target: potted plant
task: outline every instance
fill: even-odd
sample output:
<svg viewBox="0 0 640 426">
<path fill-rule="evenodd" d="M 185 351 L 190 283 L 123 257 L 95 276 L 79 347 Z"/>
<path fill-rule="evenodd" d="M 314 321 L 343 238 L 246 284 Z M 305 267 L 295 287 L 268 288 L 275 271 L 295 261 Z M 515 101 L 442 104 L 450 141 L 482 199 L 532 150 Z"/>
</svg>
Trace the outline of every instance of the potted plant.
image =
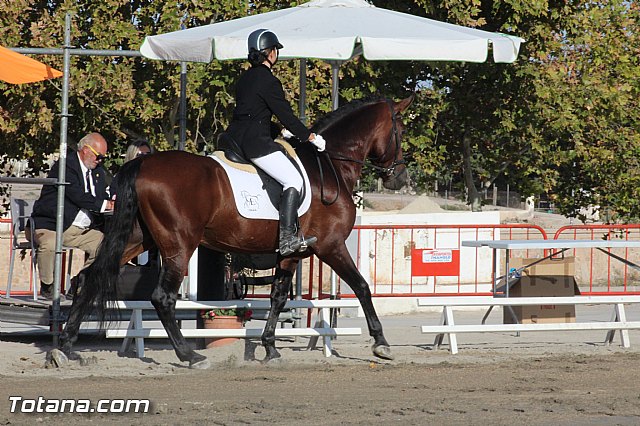
<svg viewBox="0 0 640 426">
<path fill-rule="evenodd" d="M 251 319 L 252 311 L 247 308 L 216 308 L 214 309 L 201 311 L 200 315 L 203 320 L 205 329 L 239 329 L 243 327 L 247 321 Z M 239 339 L 235 337 L 223 337 L 219 338 L 205 338 L 205 344 L 207 348 L 223 346 L 234 342 Z"/>
</svg>

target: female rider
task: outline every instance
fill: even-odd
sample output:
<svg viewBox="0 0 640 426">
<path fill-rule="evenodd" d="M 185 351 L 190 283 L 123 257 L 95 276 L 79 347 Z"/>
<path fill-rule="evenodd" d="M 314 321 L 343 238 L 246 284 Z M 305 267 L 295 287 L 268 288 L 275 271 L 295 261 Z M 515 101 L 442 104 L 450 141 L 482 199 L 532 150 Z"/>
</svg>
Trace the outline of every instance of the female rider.
<svg viewBox="0 0 640 426">
<path fill-rule="evenodd" d="M 279 49 L 284 48 L 274 33 L 265 29 L 259 29 L 250 34 L 248 40 L 248 59 L 252 67 L 241 76 L 236 87 L 236 103 L 231 124 L 226 133 L 233 138 L 243 151 L 245 157 L 282 185 L 283 191 L 279 205 L 279 251 L 282 257 L 304 249 L 318 240 L 314 237 L 303 238 L 298 235 L 298 219 L 297 210 L 300 204 L 300 194 L 304 183 L 301 175 L 285 155 L 281 146 L 271 138 L 271 119 L 274 114 L 281 123 L 301 141 L 308 141 L 316 146 L 319 151 L 324 151 L 325 141 L 322 137 L 311 132 L 294 114 L 284 94 L 281 82 L 272 73 L 272 68 L 278 59 Z"/>
</svg>

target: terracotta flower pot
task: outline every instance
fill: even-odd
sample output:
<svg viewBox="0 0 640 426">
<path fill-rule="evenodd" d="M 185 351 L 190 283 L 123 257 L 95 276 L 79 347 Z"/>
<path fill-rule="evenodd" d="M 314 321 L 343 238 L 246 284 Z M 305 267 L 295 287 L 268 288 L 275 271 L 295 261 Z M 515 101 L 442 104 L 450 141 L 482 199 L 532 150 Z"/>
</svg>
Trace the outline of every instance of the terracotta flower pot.
<svg viewBox="0 0 640 426">
<path fill-rule="evenodd" d="M 241 317 L 235 316 L 217 316 L 213 319 L 204 319 L 204 329 L 241 329 L 243 326 L 243 321 Z M 219 347 L 233 343 L 240 339 L 236 337 L 218 337 L 214 338 L 205 338 L 205 344 L 207 348 Z"/>
</svg>

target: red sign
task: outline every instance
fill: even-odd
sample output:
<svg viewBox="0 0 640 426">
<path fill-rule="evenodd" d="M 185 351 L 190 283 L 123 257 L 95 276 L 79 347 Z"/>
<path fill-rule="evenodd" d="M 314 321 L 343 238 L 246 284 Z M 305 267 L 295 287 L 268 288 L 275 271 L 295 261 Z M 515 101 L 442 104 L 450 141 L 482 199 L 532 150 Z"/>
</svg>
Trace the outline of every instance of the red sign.
<svg viewBox="0 0 640 426">
<path fill-rule="evenodd" d="M 412 271 L 412 276 L 459 276 L 460 268 L 460 249 L 412 249 L 412 257 L 411 261 Z"/>
</svg>

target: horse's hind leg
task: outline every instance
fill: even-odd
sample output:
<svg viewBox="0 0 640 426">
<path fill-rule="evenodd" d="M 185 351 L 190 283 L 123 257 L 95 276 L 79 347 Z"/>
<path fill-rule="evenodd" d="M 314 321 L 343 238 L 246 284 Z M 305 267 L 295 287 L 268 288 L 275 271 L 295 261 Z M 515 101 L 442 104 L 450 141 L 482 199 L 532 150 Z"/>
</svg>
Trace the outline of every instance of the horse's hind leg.
<svg viewBox="0 0 640 426">
<path fill-rule="evenodd" d="M 175 309 L 178 291 L 181 281 L 184 276 L 183 272 L 186 268 L 186 259 L 180 255 L 176 255 L 166 259 L 161 270 L 159 282 L 151 297 L 151 301 L 154 306 L 178 357 L 182 361 L 188 361 L 191 368 L 205 369 L 209 367 L 209 362 L 205 357 L 195 352 L 188 344 L 177 324 L 175 313 Z"/>
<path fill-rule="evenodd" d="M 73 303 L 65 326 L 60 338 L 59 345 L 61 349 L 69 359 L 75 360 L 81 358 L 71 350 L 78 338 L 78 335 L 82 320 L 85 314 L 83 308 L 88 302 L 88 297 L 87 292 L 81 292 L 73 299 Z"/>
<path fill-rule="evenodd" d="M 286 261 L 286 266 L 282 263 L 276 270 L 275 282 L 273 283 L 270 297 L 271 299 L 271 307 L 268 319 L 263 332 L 261 339 L 266 351 L 264 362 L 281 357 L 275 346 L 275 332 L 280 315 L 286 303 L 288 296 L 294 270 L 297 264 L 297 260 L 290 259 Z"/>
<path fill-rule="evenodd" d="M 359 300 L 365 314 L 370 334 L 374 339 L 374 343 L 372 349 L 374 355 L 384 359 L 393 359 L 390 348 L 384 336 L 381 322 L 380 322 L 372 302 L 370 289 L 368 284 L 358 271 L 345 245 L 343 244 L 338 248 L 322 254 L 318 253 L 319 258 L 329 265 L 350 287 Z"/>
</svg>

